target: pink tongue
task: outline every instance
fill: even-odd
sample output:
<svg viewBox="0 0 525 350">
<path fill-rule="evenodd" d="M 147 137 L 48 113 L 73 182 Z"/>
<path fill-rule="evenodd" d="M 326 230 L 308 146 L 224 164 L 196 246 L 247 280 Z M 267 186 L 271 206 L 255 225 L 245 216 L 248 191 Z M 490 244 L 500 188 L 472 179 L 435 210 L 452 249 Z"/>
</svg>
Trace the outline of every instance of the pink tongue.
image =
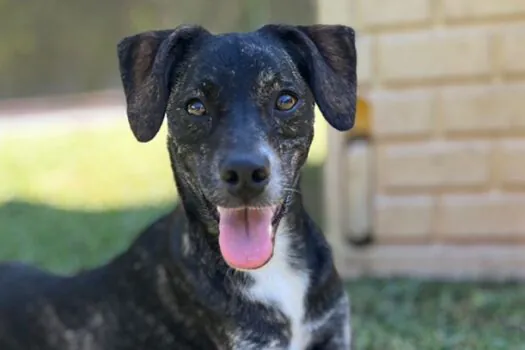
<svg viewBox="0 0 525 350">
<path fill-rule="evenodd" d="M 271 221 L 274 211 L 272 207 L 258 209 L 234 209 L 218 208 L 220 216 L 219 229 L 219 242 L 221 253 L 228 264 L 232 267 L 242 269 L 255 269 L 264 265 L 271 257 L 273 252 L 272 231 Z"/>
</svg>

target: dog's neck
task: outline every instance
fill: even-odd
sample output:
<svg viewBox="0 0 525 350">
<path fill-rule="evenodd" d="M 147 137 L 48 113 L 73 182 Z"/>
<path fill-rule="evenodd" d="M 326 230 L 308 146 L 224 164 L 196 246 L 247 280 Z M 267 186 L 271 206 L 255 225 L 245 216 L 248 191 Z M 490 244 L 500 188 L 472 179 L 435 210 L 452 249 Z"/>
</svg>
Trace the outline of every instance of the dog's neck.
<svg viewBox="0 0 525 350">
<path fill-rule="evenodd" d="M 178 208 L 161 222 L 158 230 L 153 228 L 148 235 L 142 235 L 132 249 L 133 262 L 139 259 L 151 260 L 149 264 L 144 261 L 143 266 L 151 266 L 155 269 L 147 273 L 145 278 L 158 275 L 154 286 L 161 286 L 163 295 L 186 293 L 187 288 L 182 288 L 173 282 L 183 280 L 190 290 L 192 299 L 210 301 L 209 306 L 218 316 L 225 313 L 226 304 L 211 302 L 215 300 L 225 300 L 230 301 L 234 298 L 244 299 L 243 295 L 248 291 L 255 293 L 252 297 L 257 297 L 257 289 L 253 290 L 252 286 L 257 286 L 257 275 L 237 271 L 229 267 L 221 256 L 217 231 L 209 229 L 211 214 L 196 201 L 202 194 L 195 192 L 195 188 L 183 182 L 183 177 L 177 183 L 180 199 Z M 334 276 L 330 250 L 322 235 L 305 211 L 300 193 L 300 187 L 296 186 L 290 195 L 285 212 L 277 228 L 275 260 L 265 269 L 273 276 L 274 272 L 290 271 L 301 274 L 308 280 L 308 293 L 315 293 L 316 288 L 321 288 Z M 131 266 L 128 254 L 119 259 L 127 266 Z M 165 239 L 159 240 L 159 236 L 162 232 L 167 234 Z M 145 249 L 148 244 L 152 248 Z"/>
</svg>

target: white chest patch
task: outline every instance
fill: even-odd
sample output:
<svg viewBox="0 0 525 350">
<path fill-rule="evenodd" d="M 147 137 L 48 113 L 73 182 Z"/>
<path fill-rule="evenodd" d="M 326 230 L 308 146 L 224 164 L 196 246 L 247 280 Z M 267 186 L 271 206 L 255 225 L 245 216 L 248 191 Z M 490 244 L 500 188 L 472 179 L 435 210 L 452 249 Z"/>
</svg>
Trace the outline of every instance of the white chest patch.
<svg viewBox="0 0 525 350">
<path fill-rule="evenodd" d="M 305 312 L 305 297 L 309 282 L 307 271 L 297 269 L 291 266 L 290 262 L 293 258 L 290 254 L 290 239 L 285 229 L 276 233 L 274 250 L 274 254 L 269 263 L 260 269 L 249 272 L 250 276 L 254 278 L 255 284 L 243 292 L 251 300 L 275 307 L 279 310 L 286 316 L 290 323 L 291 329 L 291 338 L 287 350 L 304 350 L 309 342 L 309 326 L 304 322 Z"/>
</svg>

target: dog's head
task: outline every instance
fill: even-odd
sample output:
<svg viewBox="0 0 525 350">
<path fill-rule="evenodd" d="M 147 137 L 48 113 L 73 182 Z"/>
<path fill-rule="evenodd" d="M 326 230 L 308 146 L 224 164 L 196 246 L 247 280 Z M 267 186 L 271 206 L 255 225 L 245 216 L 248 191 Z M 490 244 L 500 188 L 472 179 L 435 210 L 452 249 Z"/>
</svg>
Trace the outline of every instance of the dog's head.
<svg viewBox="0 0 525 350">
<path fill-rule="evenodd" d="M 187 210 L 214 224 L 219 231 L 219 244 L 223 257 L 230 266 L 242 269 L 253 269 L 264 265 L 273 255 L 273 240 L 278 222 L 297 189 L 299 172 L 306 159 L 313 136 L 315 102 L 331 126 L 341 131 L 350 129 L 354 123 L 356 100 L 356 56 L 354 30 L 343 25 L 319 25 L 305 26 L 267 25 L 254 32 L 214 35 L 199 26 L 182 26 L 172 30 L 146 32 L 125 38 L 118 45 L 121 76 L 126 97 L 129 122 L 135 137 L 142 142 L 147 142 L 157 134 L 166 114 L 168 126 L 168 145 L 178 188 Z"/>
</svg>

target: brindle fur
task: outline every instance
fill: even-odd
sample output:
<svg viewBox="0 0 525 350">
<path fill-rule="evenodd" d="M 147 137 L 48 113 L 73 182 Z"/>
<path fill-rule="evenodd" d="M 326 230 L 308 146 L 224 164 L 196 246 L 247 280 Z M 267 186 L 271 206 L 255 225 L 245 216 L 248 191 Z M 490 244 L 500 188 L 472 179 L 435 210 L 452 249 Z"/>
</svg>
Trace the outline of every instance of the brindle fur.
<svg viewBox="0 0 525 350">
<path fill-rule="evenodd" d="M 179 349 L 289 349 L 292 335 L 290 320 L 277 307 L 247 298 L 242 291 L 256 283 L 249 273 L 232 269 L 223 260 L 218 248 L 218 205 L 232 207 L 247 204 L 251 206 L 281 205 L 273 223 L 277 232 L 276 245 L 286 230 L 288 246 L 286 263 L 309 278 L 304 303 L 304 327 L 309 330 L 307 349 L 348 349 L 350 345 L 349 305 L 347 296 L 332 260 L 331 250 L 322 233 L 304 210 L 300 193 L 299 176 L 313 138 L 314 102 L 318 105 L 329 124 L 342 131 L 353 127 L 356 101 L 356 55 L 353 29 L 340 25 L 292 26 L 285 25 L 267 25 L 254 32 L 213 35 L 200 26 L 181 26 L 173 30 L 152 31 L 124 38 L 118 45 L 118 54 L 130 126 L 138 141 L 147 142 L 156 135 L 166 114 L 168 127 L 168 151 L 181 204 L 144 230 L 126 251 L 103 266 L 71 276 L 59 276 L 19 263 L 0 264 L 0 350 L 60 349 L 75 350 Z M 250 155 L 264 148 L 272 154 L 271 182 L 264 194 L 247 203 L 228 195 L 217 174 L 222 158 L 238 151 Z M 293 112 L 281 115 L 272 109 L 276 91 L 292 90 L 299 98 L 300 104 Z M 191 116 L 185 111 L 185 104 L 192 96 L 205 100 L 209 114 L 201 117 Z M 148 159 L 138 160 L 147 167 Z"/>
</svg>

